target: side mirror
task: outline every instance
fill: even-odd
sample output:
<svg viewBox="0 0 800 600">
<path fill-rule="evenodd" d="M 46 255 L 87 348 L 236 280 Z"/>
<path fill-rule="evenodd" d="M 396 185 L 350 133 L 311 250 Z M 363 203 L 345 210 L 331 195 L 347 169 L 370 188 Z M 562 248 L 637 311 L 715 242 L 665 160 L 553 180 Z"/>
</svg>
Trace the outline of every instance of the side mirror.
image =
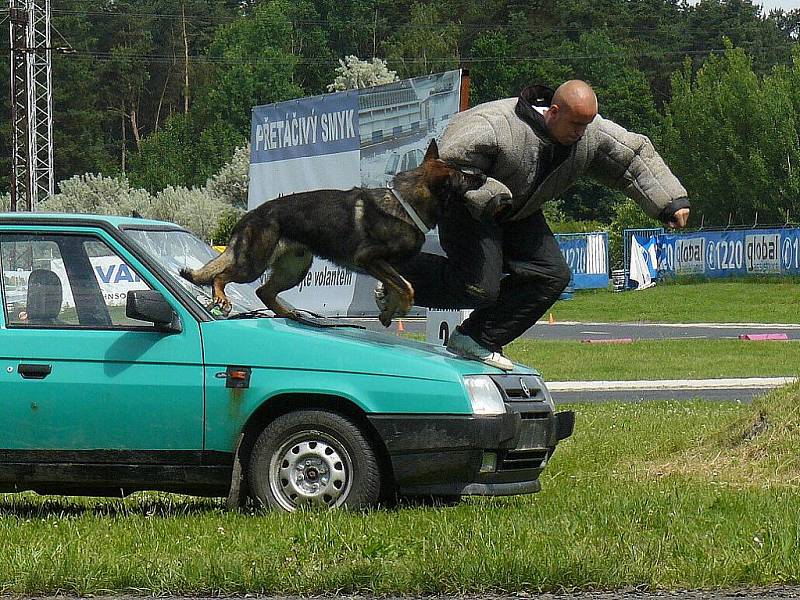
<svg viewBox="0 0 800 600">
<path fill-rule="evenodd" d="M 155 290 L 134 290 L 127 293 L 126 310 L 126 316 L 132 319 L 154 323 L 157 329 L 167 332 L 180 333 L 182 329 L 180 319 L 161 293 Z"/>
</svg>

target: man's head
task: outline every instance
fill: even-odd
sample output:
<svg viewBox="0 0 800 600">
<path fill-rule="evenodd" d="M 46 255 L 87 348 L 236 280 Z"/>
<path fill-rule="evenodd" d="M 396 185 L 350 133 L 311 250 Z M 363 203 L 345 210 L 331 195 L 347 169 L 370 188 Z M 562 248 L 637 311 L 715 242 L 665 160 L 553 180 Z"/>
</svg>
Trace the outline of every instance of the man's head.
<svg viewBox="0 0 800 600">
<path fill-rule="evenodd" d="M 563 145 L 571 145 L 579 141 L 585 132 L 586 128 L 593 120 L 598 112 L 598 103 L 596 95 L 592 89 L 586 82 L 579 80 L 570 80 L 558 87 L 553 97 L 550 107 L 544 114 L 545 124 L 551 137 Z"/>
</svg>

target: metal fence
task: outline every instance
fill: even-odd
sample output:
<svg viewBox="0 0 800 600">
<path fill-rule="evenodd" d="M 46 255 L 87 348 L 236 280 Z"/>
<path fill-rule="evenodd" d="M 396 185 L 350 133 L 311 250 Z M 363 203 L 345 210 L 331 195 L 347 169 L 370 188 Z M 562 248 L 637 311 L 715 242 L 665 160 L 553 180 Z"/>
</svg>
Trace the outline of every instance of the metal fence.
<svg viewBox="0 0 800 600">
<path fill-rule="evenodd" d="M 638 239 L 648 239 L 652 236 L 659 236 L 663 235 L 665 231 L 663 227 L 657 228 L 636 228 L 623 230 L 623 265 L 625 280 L 624 289 L 628 289 L 629 285 L 630 251 L 632 238 L 636 235 Z"/>
</svg>

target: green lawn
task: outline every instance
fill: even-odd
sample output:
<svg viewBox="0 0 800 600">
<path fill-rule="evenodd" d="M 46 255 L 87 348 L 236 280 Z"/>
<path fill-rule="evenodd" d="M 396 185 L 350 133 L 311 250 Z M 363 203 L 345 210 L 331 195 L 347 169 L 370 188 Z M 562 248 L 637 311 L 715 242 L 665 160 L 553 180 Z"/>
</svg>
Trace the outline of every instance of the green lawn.
<svg viewBox="0 0 800 600">
<path fill-rule="evenodd" d="M 140 594 L 445 594 L 612 588 L 631 586 L 676 589 L 800 583 L 799 535 L 800 494 L 796 485 L 764 484 L 756 477 L 737 484 L 713 474 L 662 474 L 653 466 L 676 461 L 705 442 L 713 432 L 726 431 L 750 417 L 751 407 L 698 402 L 660 403 L 579 405 L 575 435 L 563 443 L 543 476 L 543 491 L 534 496 L 469 500 L 453 508 L 409 508 L 357 514 L 307 512 L 293 515 L 225 513 L 217 501 L 186 499 L 178 496 L 142 495 L 126 501 L 41 498 L 31 495 L 0 497 L 0 591 L 12 594 L 100 594 L 119 591 Z M 798 406 L 799 388 L 791 390 L 793 405 Z"/>
<path fill-rule="evenodd" d="M 588 290 L 576 292 L 572 300 L 558 301 L 551 310 L 556 321 L 609 322 L 659 322 L 682 323 L 707 322 L 742 323 L 800 323 L 800 283 L 796 280 L 777 281 L 772 280 L 683 283 L 660 285 L 641 291 L 614 292 L 605 290 Z"/>
<path fill-rule="evenodd" d="M 689 340 L 637 341 L 627 344 L 587 344 L 576 341 L 551 341 L 518 339 L 505 349 L 511 359 L 536 368 L 550 381 L 589 380 L 686 379 L 725 377 L 740 377 L 797 376 L 800 372 L 800 341 L 766 341 L 758 342 L 735 340 Z"/>
</svg>

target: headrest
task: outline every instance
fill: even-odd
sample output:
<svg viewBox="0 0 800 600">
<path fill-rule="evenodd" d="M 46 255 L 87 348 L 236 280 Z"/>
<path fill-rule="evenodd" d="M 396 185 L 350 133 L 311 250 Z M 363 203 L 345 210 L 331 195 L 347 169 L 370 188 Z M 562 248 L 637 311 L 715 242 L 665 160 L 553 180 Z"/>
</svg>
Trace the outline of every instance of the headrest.
<svg viewBox="0 0 800 600">
<path fill-rule="evenodd" d="M 53 322 L 60 313 L 62 301 L 62 286 L 61 281 L 57 274 L 52 271 L 44 269 L 36 269 L 31 272 L 28 283 L 27 304 L 28 321 L 32 323 L 44 323 Z"/>
</svg>

